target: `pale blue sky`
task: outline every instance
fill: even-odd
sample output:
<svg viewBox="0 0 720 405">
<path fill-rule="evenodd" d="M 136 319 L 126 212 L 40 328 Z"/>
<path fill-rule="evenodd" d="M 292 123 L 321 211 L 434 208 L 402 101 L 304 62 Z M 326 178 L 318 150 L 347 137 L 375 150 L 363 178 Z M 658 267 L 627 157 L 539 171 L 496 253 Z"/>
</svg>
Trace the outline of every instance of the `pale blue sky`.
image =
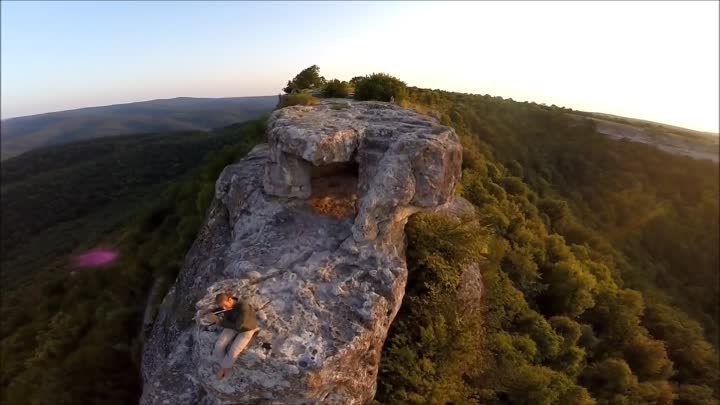
<svg viewBox="0 0 720 405">
<path fill-rule="evenodd" d="M 414 86 L 494 95 L 648 119 L 704 130 L 718 131 L 718 2 L 679 3 L 667 2 L 446 3 L 378 2 L 262 2 L 16 2 L 2 1 L 2 118 L 88 106 L 183 96 L 214 97 L 277 94 L 288 79 L 310 64 L 319 64 L 325 77 L 347 79 L 376 71 L 392 73 Z"/>
</svg>

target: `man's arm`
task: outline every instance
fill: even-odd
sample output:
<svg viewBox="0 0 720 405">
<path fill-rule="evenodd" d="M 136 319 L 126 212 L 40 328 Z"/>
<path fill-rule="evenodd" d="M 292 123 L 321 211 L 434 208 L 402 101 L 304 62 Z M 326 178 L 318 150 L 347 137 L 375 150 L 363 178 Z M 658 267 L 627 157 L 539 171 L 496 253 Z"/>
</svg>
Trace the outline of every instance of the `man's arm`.
<svg viewBox="0 0 720 405">
<path fill-rule="evenodd" d="M 220 326 L 224 327 L 222 328 L 227 328 L 236 329 L 236 324 L 227 320 L 225 317 L 222 317 L 220 322 Z"/>
<path fill-rule="evenodd" d="M 220 325 L 224 328 L 229 328 L 237 330 L 237 320 L 241 314 L 237 314 L 240 310 L 238 302 L 236 303 L 232 309 L 223 312 L 223 316 L 219 319 L 221 319 Z M 227 315 L 231 314 L 230 318 L 235 318 L 234 322 L 229 320 Z"/>
<path fill-rule="evenodd" d="M 197 312 L 196 317 L 202 325 L 208 326 L 219 323 L 221 318 L 215 313 L 220 309 L 218 308 L 211 309 L 201 310 Z"/>
</svg>

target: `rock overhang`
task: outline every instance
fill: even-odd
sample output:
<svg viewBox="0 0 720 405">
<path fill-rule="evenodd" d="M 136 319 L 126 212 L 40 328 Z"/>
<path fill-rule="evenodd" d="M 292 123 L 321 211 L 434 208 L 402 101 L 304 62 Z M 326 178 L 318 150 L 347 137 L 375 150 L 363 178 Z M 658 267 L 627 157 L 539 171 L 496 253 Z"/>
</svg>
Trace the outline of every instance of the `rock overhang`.
<svg viewBox="0 0 720 405">
<path fill-rule="evenodd" d="M 347 101 L 326 101 L 317 106 L 294 106 L 275 111 L 268 121 L 268 142 L 270 146 L 270 157 L 264 173 L 264 189 L 267 194 L 280 197 L 307 198 L 312 194 L 312 173 L 315 168 L 342 163 L 353 162 L 358 165 L 359 214 L 356 223 L 367 221 L 367 217 L 377 204 L 373 199 L 386 198 L 390 204 L 429 208 L 440 205 L 450 200 L 456 184 L 460 177 L 462 150 L 455 131 L 441 124 L 435 119 L 400 107 L 394 104 L 374 101 L 361 102 Z M 392 192 L 383 196 L 376 195 L 379 190 Z M 389 190 L 386 184 L 397 182 Z"/>
</svg>

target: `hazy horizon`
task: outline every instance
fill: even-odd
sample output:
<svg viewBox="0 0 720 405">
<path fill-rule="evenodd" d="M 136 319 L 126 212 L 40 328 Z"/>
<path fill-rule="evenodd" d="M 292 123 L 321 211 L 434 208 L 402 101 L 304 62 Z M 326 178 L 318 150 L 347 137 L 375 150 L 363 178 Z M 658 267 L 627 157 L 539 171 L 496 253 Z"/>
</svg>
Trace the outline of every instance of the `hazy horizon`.
<svg viewBox="0 0 720 405">
<path fill-rule="evenodd" d="M 22 118 L 31 117 L 39 115 L 50 114 L 68 111 L 82 110 L 84 109 L 99 108 L 120 105 L 149 102 L 163 100 L 169 100 L 181 98 L 213 99 L 238 98 L 269 97 L 274 97 L 277 95 L 251 95 L 247 96 L 239 96 L 217 97 L 203 97 L 181 96 L 169 98 L 154 99 L 142 100 L 109 104 L 85 106 L 66 110 L 59 110 L 43 112 L 26 115 L 22 115 L 4 118 L 0 121 L 5 121 L 17 118 Z M 718 132 L 697 130 L 695 131 L 716 135 L 720 135 Z M 637 117 L 619 116 L 620 117 L 635 119 L 642 119 Z M 585 111 L 587 112 L 605 114 L 601 111 Z M 656 122 L 660 124 L 673 125 L 663 122 Z M 680 127 L 691 130 L 696 130 L 692 128 Z"/>
<path fill-rule="evenodd" d="M 105 104 L 90 105 L 59 110 L 46 111 L 24 115 L 20 115 L 4 117 L 3 116 L 2 121 L 18 118 L 29 117 L 39 115 L 50 114 L 62 112 L 105 107 L 120 105 L 151 102 L 154 101 L 178 99 L 181 98 L 206 99 L 216 99 L 239 98 L 270 97 L 277 97 L 277 94 L 269 94 L 261 95 L 236 96 L 203 97 L 189 96 L 180 96 L 164 98 L 140 99 L 142 100 L 127 101 Z"/>
<path fill-rule="evenodd" d="M 619 2 L 397 3 L 261 3 L 241 2 L 55 3 L 2 1 L 2 119 L 97 106 L 182 97 L 214 98 L 276 95 L 288 79 L 307 66 L 317 63 L 325 77 L 347 80 L 354 76 L 382 71 L 397 76 L 412 86 L 490 95 L 648 120 L 708 132 L 719 132 L 718 71 L 718 2 Z"/>
</svg>

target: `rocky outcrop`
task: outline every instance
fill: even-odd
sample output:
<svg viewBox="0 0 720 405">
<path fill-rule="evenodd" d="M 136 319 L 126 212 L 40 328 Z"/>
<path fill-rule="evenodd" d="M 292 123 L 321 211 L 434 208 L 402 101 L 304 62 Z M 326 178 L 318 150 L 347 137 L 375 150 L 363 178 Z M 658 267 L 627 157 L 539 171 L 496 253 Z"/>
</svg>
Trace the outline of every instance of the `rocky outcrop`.
<svg viewBox="0 0 720 405">
<path fill-rule="evenodd" d="M 597 132 L 615 140 L 624 140 L 651 145 L 665 152 L 676 155 L 685 156 L 695 159 L 704 160 L 709 160 L 716 163 L 720 161 L 720 150 L 719 145 L 720 141 L 717 134 L 706 133 L 702 132 L 662 125 L 651 128 L 644 126 L 634 125 L 592 117 L 588 119 L 593 120 Z M 576 116 L 570 116 L 580 119 Z"/>
<path fill-rule="evenodd" d="M 258 146 L 239 163 L 226 167 L 216 184 L 216 199 L 173 287 L 163 302 L 143 356 L 143 404 L 301 404 L 327 403 L 365 404 L 374 396 L 379 356 L 389 327 L 402 301 L 406 280 L 404 227 L 410 214 L 453 205 L 453 191 L 460 177 L 461 147 L 454 131 L 435 120 L 384 102 L 324 101 L 320 106 L 293 106 L 273 112 L 268 124 L 268 145 Z M 216 292 L 229 291 L 247 300 L 257 311 L 260 331 L 236 363 L 231 376 L 219 382 L 215 377 L 217 362 L 210 354 L 218 332 L 200 325 L 194 318 L 196 312 L 211 307 Z"/>
</svg>

